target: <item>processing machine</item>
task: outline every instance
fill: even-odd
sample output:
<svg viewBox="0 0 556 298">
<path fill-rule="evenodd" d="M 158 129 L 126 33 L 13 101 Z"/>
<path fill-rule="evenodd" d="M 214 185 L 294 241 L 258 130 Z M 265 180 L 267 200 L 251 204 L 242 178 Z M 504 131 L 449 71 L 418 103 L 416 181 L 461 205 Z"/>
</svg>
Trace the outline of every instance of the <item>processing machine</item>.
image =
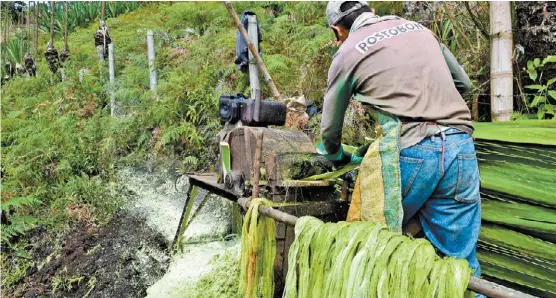
<svg viewBox="0 0 556 298">
<path fill-rule="evenodd" d="M 330 162 L 316 153 L 315 148 L 309 136 L 302 132 L 278 127 L 285 124 L 288 109 L 284 102 L 245 98 L 241 93 L 229 96 L 222 96 L 219 101 L 219 115 L 223 128 L 219 135 L 219 159 L 217 173 L 196 173 L 188 175 L 191 186 L 188 195 L 188 200 L 198 193 L 192 194 L 192 188 L 198 187 L 233 201 L 254 197 L 265 197 L 280 205 L 276 209 L 294 216 L 311 215 L 327 221 L 336 221 L 345 219 L 347 208 L 347 198 L 351 180 L 346 178 L 343 183 L 338 184 L 339 179 L 304 180 L 303 178 L 331 171 L 333 166 Z M 275 275 L 277 292 L 282 288 L 287 270 L 287 259 L 288 249 L 294 238 L 294 227 L 277 221 L 276 226 L 277 249 L 275 269 Z M 184 224 L 180 223 L 180 227 L 176 236 L 176 242 L 183 231 Z M 236 220 L 242 216 L 236 212 Z"/>
</svg>

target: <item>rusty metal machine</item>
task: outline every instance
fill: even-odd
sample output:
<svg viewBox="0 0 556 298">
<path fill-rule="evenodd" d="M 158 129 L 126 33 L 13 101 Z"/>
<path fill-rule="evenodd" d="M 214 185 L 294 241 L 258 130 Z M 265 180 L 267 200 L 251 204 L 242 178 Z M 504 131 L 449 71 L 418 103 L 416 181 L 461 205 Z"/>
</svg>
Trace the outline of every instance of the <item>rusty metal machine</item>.
<svg viewBox="0 0 556 298">
<path fill-rule="evenodd" d="M 307 181 L 301 178 L 330 171 L 333 165 L 324 158 L 317 154 L 310 138 L 303 132 L 268 126 L 285 124 L 286 115 L 286 104 L 276 101 L 250 100 L 240 95 L 222 96 L 219 106 L 220 119 L 224 126 L 220 134 L 220 155 L 217 173 L 188 174 L 190 185 L 204 189 L 238 203 L 242 199 L 253 197 L 265 197 L 275 202 L 286 203 L 276 209 L 294 216 L 310 215 L 329 221 L 343 220 L 347 211 L 347 202 L 341 191 L 342 187 L 332 180 Z M 280 222 L 276 222 L 277 251 L 275 268 L 276 288 L 281 289 L 287 270 L 287 255 L 289 247 L 294 238 L 294 227 Z M 183 231 L 181 222 L 176 239 Z"/>
</svg>

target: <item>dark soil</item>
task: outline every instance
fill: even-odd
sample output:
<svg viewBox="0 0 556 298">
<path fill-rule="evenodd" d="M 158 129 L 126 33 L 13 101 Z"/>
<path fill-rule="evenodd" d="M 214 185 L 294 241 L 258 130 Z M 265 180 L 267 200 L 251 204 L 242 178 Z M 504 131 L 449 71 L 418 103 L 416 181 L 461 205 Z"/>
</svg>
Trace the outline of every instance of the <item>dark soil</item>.
<svg viewBox="0 0 556 298">
<path fill-rule="evenodd" d="M 144 221 L 119 212 L 105 227 L 96 227 L 85 221 L 79 221 L 72 226 L 62 239 L 59 249 L 52 248 L 52 240 L 43 238 L 35 243 L 32 252 L 36 259 L 35 264 L 45 263 L 42 267 L 38 265 L 29 272 L 20 289 L 7 297 L 145 297 L 147 288 L 164 274 L 168 264 L 168 243 L 162 235 L 145 225 Z"/>
</svg>

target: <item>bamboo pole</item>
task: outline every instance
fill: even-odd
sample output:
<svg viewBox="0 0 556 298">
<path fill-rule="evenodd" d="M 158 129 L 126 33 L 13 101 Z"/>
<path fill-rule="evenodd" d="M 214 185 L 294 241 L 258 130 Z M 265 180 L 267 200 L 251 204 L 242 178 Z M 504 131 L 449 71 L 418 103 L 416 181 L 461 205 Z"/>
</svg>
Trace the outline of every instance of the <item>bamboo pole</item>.
<svg viewBox="0 0 556 298">
<path fill-rule="evenodd" d="M 518 298 L 534 298 L 534 296 L 491 282 L 471 276 L 467 289 L 487 296 L 491 298 L 505 298 L 509 297 Z M 294 226 L 299 218 L 290 214 L 283 212 L 267 206 L 259 205 L 259 213 L 266 216 L 289 225 Z M 239 198 L 237 203 L 245 209 L 249 207 L 250 198 Z"/>
<path fill-rule="evenodd" d="M 251 52 L 255 58 L 259 67 L 263 73 L 264 77 L 272 92 L 273 96 L 277 99 L 282 100 L 281 95 L 268 71 L 261 58 L 253 43 L 249 37 L 246 31 L 237 15 L 229 1 L 225 1 L 225 5 L 227 9 L 230 13 L 240 33 L 246 42 L 248 48 Z"/>
<path fill-rule="evenodd" d="M 512 31 L 510 2 L 506 1 L 495 1 L 490 3 L 490 18 L 491 40 L 491 115 L 493 121 L 509 121 L 513 112 L 513 80 L 512 57 Z"/>
</svg>

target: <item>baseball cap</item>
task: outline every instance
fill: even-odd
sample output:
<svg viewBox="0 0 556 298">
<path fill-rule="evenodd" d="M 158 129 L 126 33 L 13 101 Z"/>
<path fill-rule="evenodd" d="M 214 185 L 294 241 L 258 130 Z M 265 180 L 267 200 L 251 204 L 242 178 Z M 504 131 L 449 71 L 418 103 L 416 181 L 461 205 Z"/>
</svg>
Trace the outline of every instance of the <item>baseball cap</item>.
<svg viewBox="0 0 556 298">
<path fill-rule="evenodd" d="M 329 1 L 326 10 L 326 14 L 328 25 L 335 25 L 343 18 L 350 13 L 359 9 L 364 6 L 368 6 L 367 1 Z M 343 12 L 341 10 L 341 5 L 346 2 L 357 2 L 358 4 Z"/>
</svg>

